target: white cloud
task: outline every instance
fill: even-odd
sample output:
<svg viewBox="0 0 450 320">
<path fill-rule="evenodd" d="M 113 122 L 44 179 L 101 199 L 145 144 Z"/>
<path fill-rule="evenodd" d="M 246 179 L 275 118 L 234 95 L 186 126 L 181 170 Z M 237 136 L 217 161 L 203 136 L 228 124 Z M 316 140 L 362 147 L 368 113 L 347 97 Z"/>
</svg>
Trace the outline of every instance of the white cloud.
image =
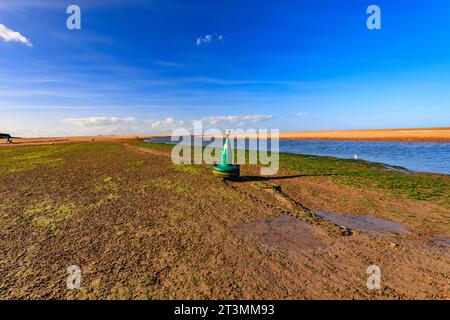
<svg viewBox="0 0 450 320">
<path fill-rule="evenodd" d="M 7 42 L 13 41 L 14 42 L 20 42 L 27 45 L 28 46 L 32 46 L 32 45 L 29 39 L 28 39 L 18 32 L 12 30 L 8 28 L 4 25 L 0 23 L 0 39 L 2 39 Z"/>
<path fill-rule="evenodd" d="M 243 127 L 246 123 L 251 122 L 261 122 L 269 120 L 274 117 L 271 115 L 259 115 L 237 115 L 215 116 L 206 117 L 196 120 L 202 121 L 205 128 L 217 127 L 223 124 L 232 124 L 237 127 Z M 151 119 L 143 121 L 150 125 L 152 132 L 163 133 L 170 133 L 174 130 L 180 128 L 185 128 L 189 130 L 193 129 L 193 119 L 187 120 L 182 120 L 176 119 L 172 117 L 168 117 L 162 120 L 155 120 Z"/>
<path fill-rule="evenodd" d="M 133 117 L 99 116 L 80 118 L 67 118 L 62 120 L 65 126 L 58 126 L 57 123 L 48 122 L 39 124 L 33 124 L 35 120 L 29 119 L 31 124 L 25 123 L 21 124 L 20 127 L 9 127 L 5 123 L 3 126 L 4 131 L 15 136 L 33 136 L 37 137 L 52 136 L 104 135 L 123 134 L 137 134 L 141 135 L 162 134 L 171 134 L 174 130 L 182 128 L 186 129 L 192 132 L 194 121 L 202 121 L 204 130 L 212 128 L 218 128 L 222 130 L 225 128 L 241 128 L 252 123 L 262 122 L 273 118 L 273 115 L 229 115 L 215 116 L 193 119 L 182 119 L 171 117 L 167 117 L 163 119 L 151 119 L 145 120 Z M 0 120 L 0 126 L 2 125 Z"/>
<path fill-rule="evenodd" d="M 201 46 L 203 44 L 212 43 L 213 41 L 217 41 L 222 42 L 224 38 L 224 36 L 216 33 L 215 35 L 208 34 L 197 38 L 196 43 L 197 46 Z"/>
<path fill-rule="evenodd" d="M 309 115 L 309 113 L 307 112 L 297 112 L 295 115 L 299 117 L 304 117 Z"/>
<path fill-rule="evenodd" d="M 14 137 L 19 137 L 23 138 L 32 137 L 50 137 L 69 136 L 73 134 L 73 132 L 64 128 L 60 127 L 42 128 L 18 127 L 3 127 L 5 133 L 9 133 Z"/>
<path fill-rule="evenodd" d="M 273 116 L 271 115 L 260 115 L 257 114 L 253 115 L 238 115 L 216 116 L 212 116 L 203 118 L 202 120 L 210 124 L 214 125 L 227 122 L 230 123 L 234 123 L 239 122 L 240 126 L 244 125 L 247 121 L 254 122 L 261 122 L 269 120 L 273 118 Z"/>
<path fill-rule="evenodd" d="M 170 132 L 176 129 L 176 128 L 180 128 L 184 126 L 184 121 L 182 120 L 177 120 L 172 117 L 168 117 L 163 120 L 151 120 L 153 119 L 145 120 L 144 122 L 150 125 L 152 129 L 162 133 L 165 133 Z"/>
<path fill-rule="evenodd" d="M 72 118 L 64 119 L 64 122 L 72 124 L 77 126 L 86 128 L 87 127 L 103 127 L 116 126 L 121 123 L 127 122 L 131 122 L 137 120 L 133 117 L 88 117 L 86 118 Z"/>
</svg>

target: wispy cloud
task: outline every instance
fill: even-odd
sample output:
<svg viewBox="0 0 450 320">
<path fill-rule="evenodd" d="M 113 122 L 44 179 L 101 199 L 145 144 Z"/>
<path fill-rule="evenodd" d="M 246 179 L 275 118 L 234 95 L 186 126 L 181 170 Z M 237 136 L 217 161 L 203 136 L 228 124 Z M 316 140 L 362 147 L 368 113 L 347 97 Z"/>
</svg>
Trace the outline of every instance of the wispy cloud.
<svg viewBox="0 0 450 320">
<path fill-rule="evenodd" d="M 0 0 L 0 9 L 3 11 L 15 11 L 25 9 L 33 9 L 37 8 L 48 9 L 54 9 L 60 7 L 62 6 L 59 2 L 60 1 L 46 0 L 42 0 L 38 1 L 32 0 L 17 0 L 13 1 L 7 0 Z"/>
<path fill-rule="evenodd" d="M 13 0 L 15 1 L 7 0 L 0 0 L 0 9 L 3 11 L 12 11 L 32 9 L 57 10 L 65 9 L 69 4 L 70 2 L 65 1 L 49 0 Z M 77 0 L 76 3 L 82 8 L 93 8 L 104 7 L 106 2 L 104 0 Z M 110 0 L 106 3 L 109 7 L 114 6 L 124 6 L 129 4 L 129 0 Z M 134 0 L 132 5 L 137 6 L 148 7 L 152 5 L 153 1 L 145 0 Z"/>
<path fill-rule="evenodd" d="M 269 120 L 273 118 L 273 116 L 271 115 L 262 115 L 256 114 L 254 115 L 237 115 L 215 116 L 211 116 L 203 118 L 202 120 L 212 125 L 216 125 L 224 123 L 235 123 L 240 122 L 241 125 L 246 122 L 261 122 Z"/>
<path fill-rule="evenodd" d="M 86 118 L 72 118 L 64 119 L 64 122 L 72 124 L 81 127 L 102 127 L 115 126 L 121 123 L 127 122 L 131 122 L 137 120 L 133 117 L 88 117 Z"/>
<path fill-rule="evenodd" d="M 201 44 L 206 44 L 211 43 L 215 41 L 221 42 L 224 40 L 224 36 L 220 34 L 215 33 L 214 35 L 208 34 L 205 35 L 200 37 L 197 37 L 196 41 L 196 45 L 199 46 L 203 45 Z"/>
<path fill-rule="evenodd" d="M 1 39 L 7 42 L 19 42 L 27 45 L 28 46 L 32 46 L 31 41 L 18 32 L 12 30 L 8 28 L 4 25 L 0 23 L 0 39 Z"/>
<path fill-rule="evenodd" d="M 152 62 L 155 64 L 164 67 L 176 69 L 185 69 L 185 66 L 182 64 L 172 62 L 168 61 L 160 60 L 156 60 Z"/>
<path fill-rule="evenodd" d="M 304 117 L 309 115 L 309 113 L 307 112 L 297 112 L 295 115 L 299 117 Z"/>
</svg>

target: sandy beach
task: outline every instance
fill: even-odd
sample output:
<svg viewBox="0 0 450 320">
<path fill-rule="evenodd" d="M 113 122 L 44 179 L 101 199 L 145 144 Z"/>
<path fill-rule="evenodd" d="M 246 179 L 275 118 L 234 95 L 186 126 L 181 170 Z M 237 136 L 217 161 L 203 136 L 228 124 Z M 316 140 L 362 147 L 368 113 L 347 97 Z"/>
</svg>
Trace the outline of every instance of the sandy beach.
<svg viewBox="0 0 450 320">
<path fill-rule="evenodd" d="M 313 139 L 358 140 L 381 141 L 419 141 L 442 142 L 450 142 L 450 127 L 440 127 L 438 128 L 423 128 L 401 129 L 389 129 L 367 130 L 345 130 L 323 131 L 286 132 L 280 133 L 280 139 Z"/>
<path fill-rule="evenodd" d="M 360 130 L 335 130 L 313 131 L 302 131 L 280 132 L 279 137 L 281 139 L 294 139 L 317 140 L 353 140 L 376 141 L 392 141 L 425 142 L 450 142 L 450 127 L 438 127 L 436 128 L 415 128 L 393 129 L 382 129 Z"/>
</svg>

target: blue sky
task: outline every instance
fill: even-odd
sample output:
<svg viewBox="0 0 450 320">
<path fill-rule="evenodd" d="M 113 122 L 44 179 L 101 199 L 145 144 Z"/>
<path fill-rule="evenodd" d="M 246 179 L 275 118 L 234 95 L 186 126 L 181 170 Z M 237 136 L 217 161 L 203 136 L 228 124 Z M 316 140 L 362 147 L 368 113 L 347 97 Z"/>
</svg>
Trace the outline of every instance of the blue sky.
<svg viewBox="0 0 450 320">
<path fill-rule="evenodd" d="M 126 133 L 167 133 L 179 126 L 190 127 L 192 120 L 204 120 L 205 126 L 279 129 L 283 131 L 308 130 L 450 126 L 450 2 L 446 0 L 417 1 L 395 0 L 242 1 L 138 0 L 70 0 L 0 0 L 0 65 L 0 131 L 25 136 Z M 382 30 L 369 30 L 366 26 L 366 8 L 374 3 L 381 8 Z M 66 25 L 66 7 L 76 3 L 81 9 L 81 30 L 67 30 Z"/>
</svg>

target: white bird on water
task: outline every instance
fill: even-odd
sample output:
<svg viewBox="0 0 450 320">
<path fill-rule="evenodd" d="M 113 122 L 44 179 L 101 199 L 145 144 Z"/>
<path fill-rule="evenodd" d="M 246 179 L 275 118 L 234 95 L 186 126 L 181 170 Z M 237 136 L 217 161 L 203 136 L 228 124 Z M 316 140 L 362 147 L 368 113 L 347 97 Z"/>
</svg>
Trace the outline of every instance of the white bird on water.
<svg viewBox="0 0 450 320">
<path fill-rule="evenodd" d="M 356 153 L 354 156 L 355 161 L 356 160 L 358 160 L 358 155 Z"/>
</svg>

